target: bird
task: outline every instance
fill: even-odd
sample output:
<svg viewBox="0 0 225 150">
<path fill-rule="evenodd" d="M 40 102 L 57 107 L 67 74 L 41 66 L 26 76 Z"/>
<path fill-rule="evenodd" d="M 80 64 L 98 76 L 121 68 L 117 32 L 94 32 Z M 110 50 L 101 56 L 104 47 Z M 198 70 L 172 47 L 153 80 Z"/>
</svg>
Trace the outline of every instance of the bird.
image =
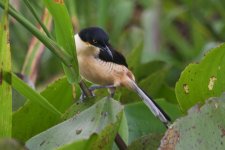
<svg viewBox="0 0 225 150">
<path fill-rule="evenodd" d="M 113 96 L 117 87 L 124 87 L 129 89 L 137 93 L 153 114 L 157 118 L 168 127 L 170 123 L 170 118 L 145 91 L 141 89 L 135 81 L 135 78 L 132 72 L 128 69 L 128 65 L 124 56 L 119 52 L 110 44 L 108 35 L 102 28 L 98 27 L 88 27 L 83 29 L 74 36 L 79 69 L 81 77 L 96 85 L 90 87 L 91 91 L 102 88 L 108 88 L 111 96 Z"/>
</svg>

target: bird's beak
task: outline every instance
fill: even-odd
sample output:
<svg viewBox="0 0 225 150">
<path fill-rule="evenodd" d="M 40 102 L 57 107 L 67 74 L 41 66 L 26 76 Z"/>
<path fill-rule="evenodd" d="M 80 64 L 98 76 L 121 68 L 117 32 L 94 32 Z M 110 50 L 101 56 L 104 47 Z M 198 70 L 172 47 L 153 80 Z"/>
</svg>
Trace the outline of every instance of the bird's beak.
<svg viewBox="0 0 225 150">
<path fill-rule="evenodd" d="M 113 55 L 110 49 L 106 44 L 105 46 L 101 48 L 103 50 L 107 52 L 112 59 L 113 57 Z"/>
</svg>

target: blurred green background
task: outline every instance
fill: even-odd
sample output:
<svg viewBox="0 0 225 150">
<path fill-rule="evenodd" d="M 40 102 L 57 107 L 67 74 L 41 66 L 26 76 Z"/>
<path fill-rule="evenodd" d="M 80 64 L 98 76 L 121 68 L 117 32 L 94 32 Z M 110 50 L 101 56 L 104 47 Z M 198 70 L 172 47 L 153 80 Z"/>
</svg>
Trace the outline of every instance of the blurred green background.
<svg viewBox="0 0 225 150">
<path fill-rule="evenodd" d="M 207 72 L 210 67 L 217 70 L 217 65 L 224 61 L 218 61 L 211 66 L 212 56 L 219 56 L 223 51 L 223 47 L 216 50 L 214 54 L 218 54 L 208 56 L 209 59 L 202 64 L 208 69 L 203 70 L 190 68 L 197 71 L 189 75 L 187 69 L 185 76 L 189 79 L 177 82 L 182 72 L 188 64 L 197 63 L 201 60 L 208 50 L 218 45 L 223 42 L 225 37 L 224 33 L 225 29 L 225 1 L 219 0 L 200 0 L 196 1 L 188 0 L 171 0 L 167 1 L 159 0 L 64 0 L 67 7 L 73 24 L 74 34 L 87 27 L 94 26 L 102 27 L 109 35 L 111 44 L 119 51 L 124 54 L 127 59 L 129 67 L 133 72 L 139 85 L 169 113 L 173 120 L 185 114 L 187 110 L 182 110 L 179 106 L 178 100 L 187 101 L 188 97 L 196 103 L 200 101 L 205 101 L 205 97 L 214 96 L 225 89 L 221 78 L 224 72 L 220 72 L 218 80 L 221 84 L 213 91 L 207 91 L 208 76 L 215 78 L 217 71 L 214 70 L 215 76 Z M 57 86 L 62 84 L 57 92 L 49 83 L 64 75 L 61 63 L 52 52 L 48 51 L 44 46 L 43 54 L 40 43 L 36 44 L 32 43 L 33 35 L 19 23 L 14 18 L 10 17 L 10 40 L 13 63 L 13 72 L 25 74 L 25 76 L 35 83 L 38 92 L 48 86 L 47 91 L 49 90 L 52 95 L 57 97 L 57 104 L 61 106 L 61 102 L 65 93 L 69 97 L 72 107 L 65 112 L 71 111 L 73 116 L 79 106 L 73 103 L 75 95 L 80 92 L 74 91 L 65 78 L 58 81 Z M 123 121 L 129 126 L 129 142 L 144 135 L 151 133 L 158 135 L 166 130 L 162 124 L 157 119 L 149 117 L 151 115 L 148 109 L 141 102 L 139 97 L 135 94 L 125 89 L 119 89 L 114 98 L 123 104 L 127 121 Z M 37 113 L 37 119 L 33 122 L 36 126 L 38 130 L 33 133 L 33 126 L 30 127 L 31 134 L 25 137 L 18 132 L 18 136 L 22 137 L 24 141 L 36 134 L 47 129 L 47 126 L 39 129 L 38 125 L 35 121 L 43 120 L 43 116 L 38 113 L 46 113 L 34 103 L 29 107 L 29 103 L 24 105 L 25 100 L 19 101 L 21 95 L 13 91 L 14 111 L 23 106 L 14 115 L 16 119 L 14 126 L 15 128 L 13 133 L 17 135 L 17 131 L 21 131 L 21 127 L 27 128 L 27 124 L 21 124 L 24 122 L 28 123 L 31 118 L 27 115 L 26 108 L 37 107 L 38 111 L 31 109 L 30 117 Z M 24 2 L 19 0 L 11 0 L 11 5 L 37 27 L 39 24 Z M 52 16 L 44 14 L 46 6 L 40 1 L 30 0 L 31 5 L 36 11 L 39 18 Z M 199 88 L 201 93 L 196 92 L 193 98 L 184 91 L 188 81 L 193 82 L 190 87 L 196 91 Z M 96 94 L 99 99 L 107 95 L 106 91 L 98 90 Z M 56 40 L 53 23 L 48 29 Z M 200 72 L 195 81 L 191 75 L 197 72 Z M 180 84 L 177 90 L 175 96 L 175 83 Z M 50 128 L 56 122 L 51 123 L 45 122 Z M 28 49 L 37 53 L 29 55 Z M 195 95 L 204 95 L 202 100 L 201 100 Z M 206 84 L 205 89 L 201 87 L 203 82 Z M 24 114 L 29 117 L 19 117 Z M 157 141 L 160 141 L 162 135 L 160 135 Z M 49 100 L 55 100 L 55 98 L 49 98 Z M 52 114 L 48 114 L 45 120 Z M 32 66 L 34 62 L 38 65 Z M 55 0 L 56 3 L 62 0 Z M 29 74 L 25 70 L 26 66 Z M 22 118 L 26 121 L 18 120 Z M 77 100 L 80 95 L 76 96 Z M 0 8 L 0 16 L 2 11 Z M 186 94 L 184 98 L 182 94 Z M 68 88 L 64 87 L 67 84 Z M 187 108 L 193 104 L 191 103 Z M 28 61 L 29 57 L 31 61 Z"/>
<path fill-rule="evenodd" d="M 143 64 L 157 60 L 165 62 L 170 68 L 167 74 L 166 81 L 170 87 L 174 87 L 175 83 L 178 79 L 181 72 L 187 64 L 200 60 L 206 51 L 221 42 L 225 37 L 225 26 L 224 22 L 225 18 L 225 1 L 219 0 L 200 0 L 196 1 L 188 0 L 171 0 L 169 1 L 157 0 L 75 0 L 65 0 L 68 9 L 74 26 L 74 33 L 78 32 L 80 29 L 91 26 L 99 26 L 103 28 L 109 33 L 110 41 L 115 48 L 126 56 L 130 65 L 130 70 L 134 66 L 132 61 L 135 59 L 137 53 L 142 57 L 139 63 Z M 10 28 L 10 38 L 13 61 L 13 68 L 14 72 L 21 72 L 32 36 L 25 28 L 11 17 Z M 59 75 L 63 72 L 60 62 L 49 51 L 45 51 L 38 66 L 39 69 L 37 81 L 37 87 L 41 87 Z M 11 4 L 25 16 L 25 17 L 36 25 L 38 24 L 29 10 L 23 1 L 15 0 L 11 0 Z M 32 0 L 31 3 L 37 11 L 40 18 L 42 17 L 44 7 L 42 1 L 38 1 Z M 129 58 L 135 50 L 138 52 Z M 145 71 L 140 69 L 137 71 Z"/>
</svg>

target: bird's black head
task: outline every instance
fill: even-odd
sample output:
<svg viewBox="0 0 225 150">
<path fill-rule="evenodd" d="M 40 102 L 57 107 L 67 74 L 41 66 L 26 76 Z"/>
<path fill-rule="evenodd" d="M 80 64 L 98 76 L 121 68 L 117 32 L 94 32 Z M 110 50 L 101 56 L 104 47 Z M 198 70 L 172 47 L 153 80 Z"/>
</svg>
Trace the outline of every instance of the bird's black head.
<svg viewBox="0 0 225 150">
<path fill-rule="evenodd" d="M 86 28 L 82 30 L 78 33 L 80 38 L 85 42 L 86 42 L 101 49 L 101 50 L 105 51 L 112 57 L 113 57 L 112 54 L 111 50 L 108 48 L 109 42 L 108 44 L 109 38 L 106 32 L 102 29 L 98 27 L 88 27 L 90 28 Z"/>
<path fill-rule="evenodd" d="M 93 45 L 99 47 L 97 46 L 107 44 L 109 39 L 107 33 L 102 29 L 98 27 L 88 27 L 90 28 L 86 28 L 80 31 L 79 34 L 80 38 L 85 42 L 87 42 Z"/>
</svg>

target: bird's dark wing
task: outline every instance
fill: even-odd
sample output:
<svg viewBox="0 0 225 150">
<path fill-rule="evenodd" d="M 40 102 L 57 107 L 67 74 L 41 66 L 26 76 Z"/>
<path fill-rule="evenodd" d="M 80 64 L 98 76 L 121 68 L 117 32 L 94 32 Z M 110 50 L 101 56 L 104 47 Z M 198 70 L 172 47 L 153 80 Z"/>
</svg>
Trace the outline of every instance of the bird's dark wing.
<svg viewBox="0 0 225 150">
<path fill-rule="evenodd" d="M 106 51 L 102 51 L 102 49 L 99 54 L 99 59 L 100 59 L 107 62 L 111 62 L 121 65 L 123 65 L 127 67 L 129 66 L 127 65 L 125 57 L 119 52 L 114 49 L 113 49 L 111 45 L 108 45 L 108 46 L 112 53 L 113 57 L 112 59 Z"/>
</svg>

